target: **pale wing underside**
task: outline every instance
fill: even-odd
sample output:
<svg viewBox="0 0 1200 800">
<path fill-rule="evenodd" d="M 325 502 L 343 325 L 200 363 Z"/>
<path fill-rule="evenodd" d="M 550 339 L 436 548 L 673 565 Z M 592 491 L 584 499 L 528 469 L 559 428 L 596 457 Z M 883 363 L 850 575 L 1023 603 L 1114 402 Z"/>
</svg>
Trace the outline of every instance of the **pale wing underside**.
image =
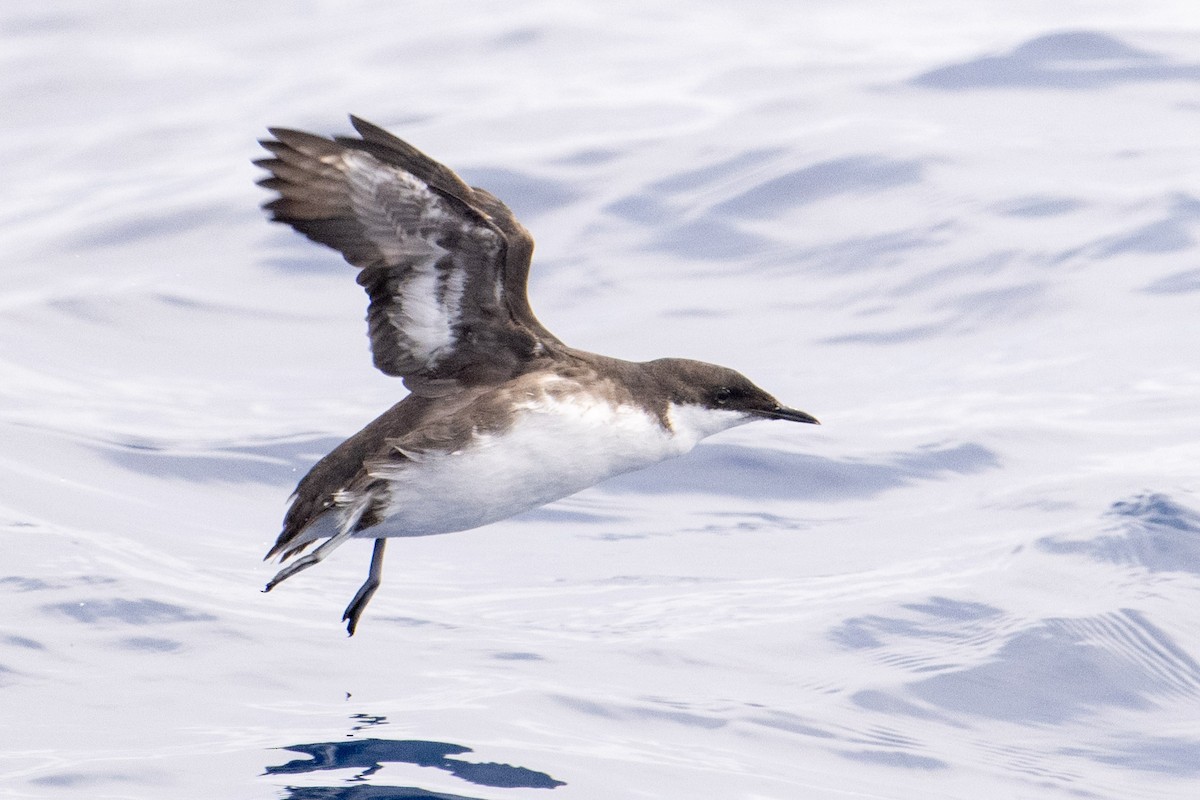
<svg viewBox="0 0 1200 800">
<path fill-rule="evenodd" d="M 275 139 L 261 142 L 275 157 L 255 162 L 273 174 L 259 183 L 280 196 L 265 205 L 274 219 L 339 252 L 360 271 L 357 279 L 369 295 L 368 326 L 375 366 L 385 373 L 403 377 L 411 391 L 429 396 L 455 391 L 460 386 L 501 382 L 521 372 L 543 344 L 558 341 L 539 324 L 529 308 L 525 288 L 533 242 L 506 207 L 488 193 L 468 187 L 453 172 L 377 127 L 352 118 L 363 138 L 328 138 L 286 129 L 270 129 Z"/>
</svg>

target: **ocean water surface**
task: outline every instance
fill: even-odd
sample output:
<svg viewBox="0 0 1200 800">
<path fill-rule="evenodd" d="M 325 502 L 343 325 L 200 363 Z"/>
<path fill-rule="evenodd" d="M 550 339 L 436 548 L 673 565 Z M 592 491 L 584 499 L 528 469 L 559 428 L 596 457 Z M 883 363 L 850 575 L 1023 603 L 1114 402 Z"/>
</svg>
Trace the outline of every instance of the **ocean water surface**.
<svg viewBox="0 0 1200 800">
<path fill-rule="evenodd" d="M 68 1 L 0 9 L 0 164 L 6 189 L 0 208 L 0 708 L 0 798 L 459 798 L 806 798 L 1193 798 L 1200 787 L 1200 10 L 1172 1 L 949 3 L 548 3 L 129 3 Z M 537 238 L 531 300 L 544 323 L 571 345 L 636 360 L 675 354 L 731 365 L 824 425 L 758 424 L 723 433 L 685 457 L 478 531 L 392 543 L 384 584 L 351 640 L 338 617 L 366 573 L 370 549 L 360 542 L 264 596 L 274 566 L 262 563 L 296 480 L 323 454 L 402 396 L 401 386 L 371 369 L 361 290 L 341 258 L 264 219 L 253 160 L 268 124 L 347 134 L 349 111 L 385 126 L 507 201 Z"/>
</svg>

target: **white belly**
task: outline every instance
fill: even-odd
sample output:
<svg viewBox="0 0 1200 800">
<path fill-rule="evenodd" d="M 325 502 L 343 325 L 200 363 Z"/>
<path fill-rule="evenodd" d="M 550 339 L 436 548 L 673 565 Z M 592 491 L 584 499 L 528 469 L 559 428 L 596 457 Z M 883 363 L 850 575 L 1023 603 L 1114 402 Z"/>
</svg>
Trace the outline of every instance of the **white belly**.
<svg viewBox="0 0 1200 800">
<path fill-rule="evenodd" d="M 654 417 L 632 406 L 614 407 L 607 403 L 544 398 L 525 407 L 519 419 L 503 435 L 480 435 L 458 452 L 426 454 L 416 461 L 400 462 L 379 469 L 372 474 L 389 480 L 391 496 L 384 522 L 358 533 L 363 537 L 431 535 L 469 529 L 497 521 L 569 495 L 615 475 L 649 466 L 659 461 L 688 452 L 703 435 L 686 426 L 670 432 Z"/>
</svg>

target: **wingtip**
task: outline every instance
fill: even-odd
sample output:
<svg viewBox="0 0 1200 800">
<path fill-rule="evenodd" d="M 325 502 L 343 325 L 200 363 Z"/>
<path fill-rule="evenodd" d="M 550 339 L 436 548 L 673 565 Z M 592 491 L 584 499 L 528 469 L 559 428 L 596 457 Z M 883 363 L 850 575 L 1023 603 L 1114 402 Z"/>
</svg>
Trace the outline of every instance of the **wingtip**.
<svg viewBox="0 0 1200 800">
<path fill-rule="evenodd" d="M 279 141 L 261 145 L 268 150 L 278 154 L 281 147 L 283 151 L 291 150 L 312 158 L 338 153 L 343 149 L 333 139 L 305 131 L 279 127 L 271 127 L 267 130 Z"/>
<path fill-rule="evenodd" d="M 355 130 L 364 140 L 379 139 L 390 140 L 395 138 L 392 134 L 380 127 L 354 114 L 348 114 L 349 118 L 352 125 Z"/>
</svg>

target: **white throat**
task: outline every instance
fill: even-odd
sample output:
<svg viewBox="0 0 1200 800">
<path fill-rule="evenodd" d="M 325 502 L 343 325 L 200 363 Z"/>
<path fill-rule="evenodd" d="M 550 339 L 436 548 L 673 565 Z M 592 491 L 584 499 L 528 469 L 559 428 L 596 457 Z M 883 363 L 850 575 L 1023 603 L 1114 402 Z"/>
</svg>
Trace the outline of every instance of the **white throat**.
<svg viewBox="0 0 1200 800">
<path fill-rule="evenodd" d="M 673 431 L 675 440 L 687 450 L 706 437 L 752 421 L 754 417 L 739 411 L 715 409 L 696 404 L 680 404 L 670 403 L 668 407 L 668 421 Z"/>
</svg>

